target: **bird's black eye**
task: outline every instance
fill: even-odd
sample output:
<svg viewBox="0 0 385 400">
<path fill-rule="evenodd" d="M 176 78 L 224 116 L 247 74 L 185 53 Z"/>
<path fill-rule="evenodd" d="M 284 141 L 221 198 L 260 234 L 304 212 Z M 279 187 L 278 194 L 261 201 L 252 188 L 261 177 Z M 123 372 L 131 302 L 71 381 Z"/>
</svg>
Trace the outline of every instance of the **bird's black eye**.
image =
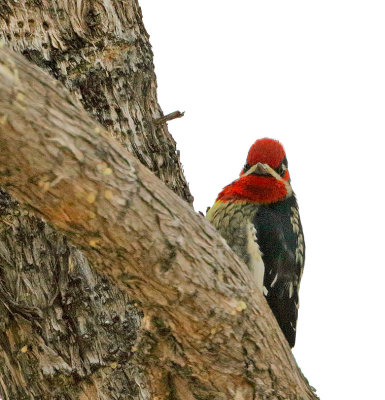
<svg viewBox="0 0 385 400">
<path fill-rule="evenodd" d="M 286 169 L 287 171 L 287 167 L 286 165 L 282 163 L 277 169 L 278 170 L 276 170 L 278 174 L 282 177 L 286 176 L 285 175 Z"/>
</svg>

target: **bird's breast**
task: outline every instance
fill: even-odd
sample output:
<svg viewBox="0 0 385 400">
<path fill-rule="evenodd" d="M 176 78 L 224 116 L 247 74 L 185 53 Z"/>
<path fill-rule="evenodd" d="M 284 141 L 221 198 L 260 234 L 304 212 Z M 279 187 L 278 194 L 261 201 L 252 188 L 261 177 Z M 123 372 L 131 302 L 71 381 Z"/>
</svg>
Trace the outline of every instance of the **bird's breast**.
<svg viewBox="0 0 385 400">
<path fill-rule="evenodd" d="M 232 249 L 247 265 L 254 278 L 254 282 L 260 291 L 264 293 L 264 272 L 265 270 L 261 252 L 258 244 L 257 231 L 252 221 L 255 215 L 258 210 L 258 206 L 254 204 L 241 203 L 228 203 L 217 201 L 214 205 L 208 212 L 206 217 L 218 231 Z"/>
</svg>

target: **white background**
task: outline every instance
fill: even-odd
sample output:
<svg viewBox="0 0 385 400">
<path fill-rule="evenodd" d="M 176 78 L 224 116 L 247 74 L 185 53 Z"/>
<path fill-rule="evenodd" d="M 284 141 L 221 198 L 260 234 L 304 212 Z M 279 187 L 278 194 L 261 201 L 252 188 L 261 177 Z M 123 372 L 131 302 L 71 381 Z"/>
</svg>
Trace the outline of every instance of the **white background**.
<svg viewBox="0 0 385 400">
<path fill-rule="evenodd" d="M 220 189 L 237 177 L 245 161 L 248 149 L 257 138 L 268 137 L 279 139 L 286 149 L 293 186 L 299 201 L 307 248 L 305 271 L 301 287 L 297 342 L 294 354 L 302 370 L 323 400 L 385 399 L 383 384 L 385 371 L 384 326 L 384 285 L 385 275 L 384 246 L 384 181 L 385 31 L 385 2 L 326 0 L 318 1 L 244 0 L 239 2 L 223 0 L 140 0 L 146 28 L 151 36 L 159 88 L 159 100 L 165 114 L 178 110 L 187 112 L 183 118 L 169 122 L 169 128 L 181 152 L 181 160 L 195 200 L 195 209 L 203 211 L 213 203 Z"/>
</svg>

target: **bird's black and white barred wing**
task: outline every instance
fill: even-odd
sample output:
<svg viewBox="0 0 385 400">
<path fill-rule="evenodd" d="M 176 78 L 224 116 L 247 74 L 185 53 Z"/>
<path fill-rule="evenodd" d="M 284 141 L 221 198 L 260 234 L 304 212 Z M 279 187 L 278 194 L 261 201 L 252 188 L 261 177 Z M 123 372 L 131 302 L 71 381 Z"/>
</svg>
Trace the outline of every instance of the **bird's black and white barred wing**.
<svg viewBox="0 0 385 400">
<path fill-rule="evenodd" d="M 259 208 L 254 220 L 257 232 L 257 240 L 260 247 L 265 268 L 264 281 L 267 301 L 275 316 L 290 346 L 293 347 L 295 343 L 296 329 L 299 302 L 298 295 L 305 257 L 305 249 L 304 238 L 296 200 L 293 196 L 281 202 Z"/>
</svg>

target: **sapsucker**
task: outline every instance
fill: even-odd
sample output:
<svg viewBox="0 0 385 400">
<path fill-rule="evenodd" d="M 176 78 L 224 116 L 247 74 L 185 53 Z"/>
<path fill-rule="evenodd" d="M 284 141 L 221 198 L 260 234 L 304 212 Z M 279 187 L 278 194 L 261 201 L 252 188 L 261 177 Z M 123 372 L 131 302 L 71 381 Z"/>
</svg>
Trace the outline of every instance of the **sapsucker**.
<svg viewBox="0 0 385 400">
<path fill-rule="evenodd" d="M 245 165 L 239 178 L 224 188 L 219 194 L 214 205 L 207 213 L 207 218 L 216 228 L 239 257 L 243 259 L 253 273 L 256 284 L 266 298 L 290 346 L 294 347 L 299 303 L 298 294 L 305 258 L 305 243 L 296 198 L 291 186 L 287 159 L 283 146 L 276 140 L 265 138 L 256 141 L 250 148 Z"/>
</svg>

